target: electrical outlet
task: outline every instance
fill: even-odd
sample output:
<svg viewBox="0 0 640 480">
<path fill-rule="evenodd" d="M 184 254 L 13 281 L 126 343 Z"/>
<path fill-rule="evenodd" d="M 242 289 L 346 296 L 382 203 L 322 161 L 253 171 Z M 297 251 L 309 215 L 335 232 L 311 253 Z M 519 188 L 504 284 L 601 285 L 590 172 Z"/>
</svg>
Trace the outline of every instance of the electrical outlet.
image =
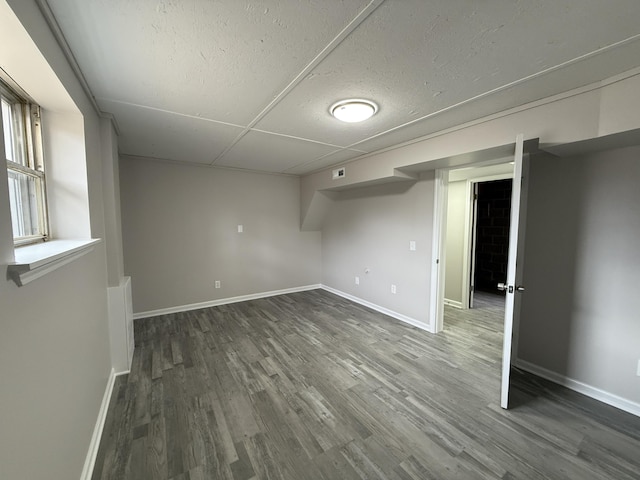
<svg viewBox="0 0 640 480">
<path fill-rule="evenodd" d="M 360 281 L 359 276 L 355 276 L 355 284 L 358 285 L 360 284 Z"/>
<path fill-rule="evenodd" d="M 215 288 L 217 289 L 221 288 L 221 282 L 219 281 L 215 281 Z"/>
<path fill-rule="evenodd" d="M 238 225 L 237 228 L 238 233 L 243 233 L 243 225 Z"/>
<path fill-rule="evenodd" d="M 412 251 L 416 251 L 416 242 L 414 241 L 410 241 L 409 244 L 409 250 Z"/>
<path fill-rule="evenodd" d="M 637 372 L 637 376 L 640 376 L 640 360 L 638 360 Z"/>
<path fill-rule="evenodd" d="M 391 287 L 391 292 L 392 294 L 396 294 L 397 292 L 396 285 L 392 284 Z"/>
</svg>

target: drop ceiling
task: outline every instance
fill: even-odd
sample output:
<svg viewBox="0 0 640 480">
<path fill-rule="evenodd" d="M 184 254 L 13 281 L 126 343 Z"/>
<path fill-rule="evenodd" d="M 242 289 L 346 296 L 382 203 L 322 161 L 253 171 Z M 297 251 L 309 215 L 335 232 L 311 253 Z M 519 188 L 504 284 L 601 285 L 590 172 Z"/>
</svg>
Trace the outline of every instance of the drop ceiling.
<svg viewBox="0 0 640 480">
<path fill-rule="evenodd" d="M 120 154 L 198 164 L 302 175 L 496 112 L 611 77 L 640 65 L 640 3 L 636 0 L 374 0 L 289 0 L 285 1 L 195 0 L 154 1 L 108 0 L 39 0 L 45 11 L 50 9 L 100 110 L 114 116 L 120 131 Z M 329 107 L 338 100 L 353 97 L 374 100 L 381 109 L 371 120 L 357 124 L 343 124 L 329 114 Z"/>
</svg>

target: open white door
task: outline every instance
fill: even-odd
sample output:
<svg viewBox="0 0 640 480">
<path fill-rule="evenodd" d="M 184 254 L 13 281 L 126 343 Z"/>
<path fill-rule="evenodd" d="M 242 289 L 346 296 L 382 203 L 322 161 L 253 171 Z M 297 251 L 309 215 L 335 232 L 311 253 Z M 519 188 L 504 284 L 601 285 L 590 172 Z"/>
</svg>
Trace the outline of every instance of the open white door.
<svg viewBox="0 0 640 480">
<path fill-rule="evenodd" d="M 477 222 L 478 210 L 477 206 L 478 202 L 478 194 L 479 186 L 478 182 L 473 182 L 471 196 L 472 194 L 471 205 L 471 242 L 470 251 L 468 252 L 470 265 L 470 275 L 468 280 L 469 284 L 469 302 L 467 306 L 469 308 L 474 308 L 475 280 L 476 256 L 477 226 Z"/>
<path fill-rule="evenodd" d="M 519 312 L 519 302 L 516 302 L 516 295 L 520 295 L 524 288 L 519 282 L 522 277 L 521 268 L 522 248 L 523 244 L 522 240 L 524 219 L 521 210 L 526 202 L 522 202 L 523 166 L 523 152 L 524 146 L 523 135 L 519 134 L 516 139 L 514 162 L 514 168 L 511 207 L 509 246 L 507 276 L 505 283 L 499 283 L 498 288 L 506 291 L 504 331 L 502 365 L 501 408 L 508 408 L 511 364 L 514 327 L 517 322 L 517 316 Z"/>
</svg>

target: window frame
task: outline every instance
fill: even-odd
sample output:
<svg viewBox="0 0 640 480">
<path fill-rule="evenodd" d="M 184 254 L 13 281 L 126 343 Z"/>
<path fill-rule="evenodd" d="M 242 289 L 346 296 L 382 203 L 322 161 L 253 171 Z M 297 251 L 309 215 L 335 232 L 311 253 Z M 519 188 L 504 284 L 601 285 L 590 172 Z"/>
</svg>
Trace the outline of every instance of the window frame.
<svg viewBox="0 0 640 480">
<path fill-rule="evenodd" d="M 43 154 L 42 138 L 41 109 L 4 71 L 0 69 L 0 95 L 3 101 L 11 106 L 11 114 L 20 116 L 20 122 L 12 122 L 12 128 L 21 128 L 22 146 L 13 134 L 10 139 L 15 142 L 11 147 L 14 152 L 19 148 L 23 162 L 7 159 L 7 145 L 3 151 L 9 179 L 12 173 L 34 182 L 34 190 L 35 200 L 32 202 L 27 199 L 28 203 L 27 210 L 31 218 L 37 222 L 37 233 L 33 235 L 16 236 L 14 225 L 21 222 L 23 227 L 25 223 L 18 219 L 14 218 L 14 210 L 17 214 L 18 208 L 14 206 L 13 198 L 10 198 L 10 204 L 13 234 L 13 242 L 15 247 L 46 241 L 49 237 L 49 229 L 46 188 L 45 168 Z M 0 123 L 0 129 L 4 139 L 4 118 Z"/>
</svg>

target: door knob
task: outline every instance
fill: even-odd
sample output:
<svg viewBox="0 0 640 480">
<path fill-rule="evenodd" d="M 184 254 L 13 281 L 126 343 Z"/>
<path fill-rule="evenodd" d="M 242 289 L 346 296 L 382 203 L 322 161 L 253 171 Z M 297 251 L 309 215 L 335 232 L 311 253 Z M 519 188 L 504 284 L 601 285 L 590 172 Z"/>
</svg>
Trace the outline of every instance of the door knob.
<svg viewBox="0 0 640 480">
<path fill-rule="evenodd" d="M 497 289 L 501 291 L 508 291 L 508 293 L 513 293 L 514 291 L 514 287 L 502 282 L 501 282 L 497 284 Z M 515 286 L 515 291 L 517 291 L 521 292 L 525 290 L 524 286 L 520 285 L 516 287 Z"/>
</svg>

